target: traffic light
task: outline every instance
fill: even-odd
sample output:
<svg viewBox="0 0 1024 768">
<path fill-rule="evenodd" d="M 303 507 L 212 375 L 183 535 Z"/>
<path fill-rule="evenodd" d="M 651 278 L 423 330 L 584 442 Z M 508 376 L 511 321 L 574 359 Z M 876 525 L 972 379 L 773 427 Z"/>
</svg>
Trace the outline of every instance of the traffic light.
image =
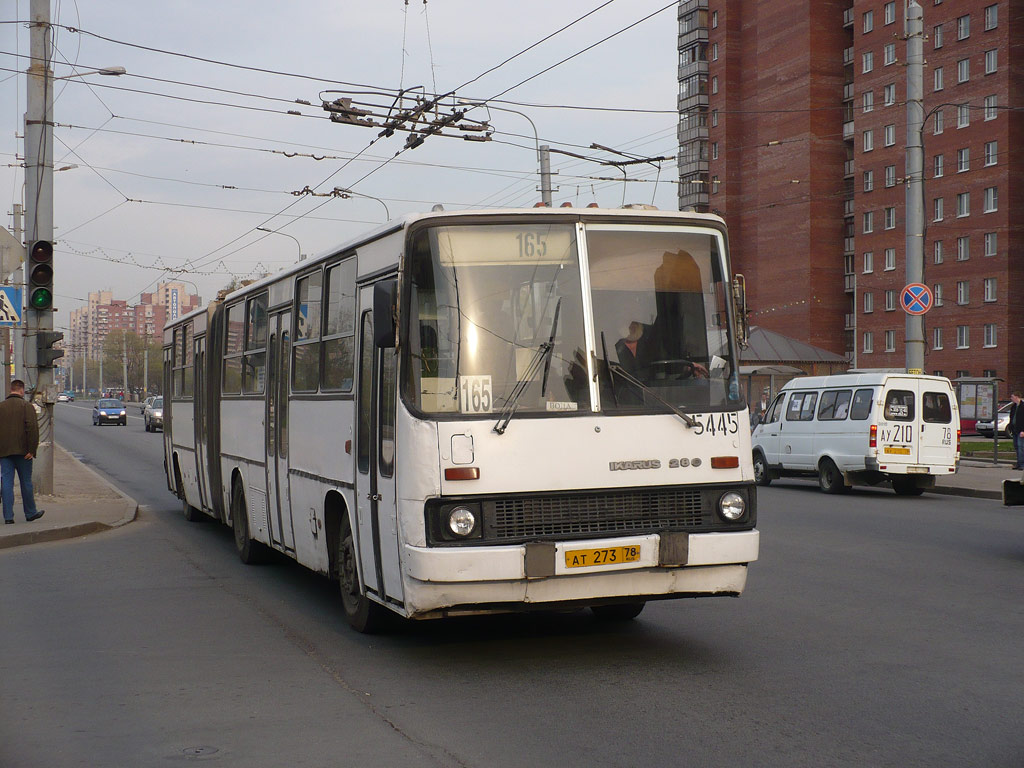
<svg viewBox="0 0 1024 768">
<path fill-rule="evenodd" d="M 32 243 L 29 254 L 29 294 L 28 307 L 37 311 L 48 311 L 53 309 L 53 256 L 54 250 L 52 241 L 40 240 Z"/>
<path fill-rule="evenodd" d="M 37 367 L 52 367 L 55 359 L 64 356 L 64 349 L 54 349 L 54 344 L 63 339 L 63 333 L 56 331 L 39 330 L 36 334 L 37 346 Z"/>
</svg>

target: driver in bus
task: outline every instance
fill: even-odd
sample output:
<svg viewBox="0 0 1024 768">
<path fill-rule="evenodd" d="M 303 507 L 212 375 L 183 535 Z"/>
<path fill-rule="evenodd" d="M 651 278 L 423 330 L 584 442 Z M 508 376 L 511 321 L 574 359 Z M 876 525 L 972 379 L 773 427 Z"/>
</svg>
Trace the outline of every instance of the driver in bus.
<svg viewBox="0 0 1024 768">
<path fill-rule="evenodd" d="M 616 343 L 615 348 L 619 363 L 629 373 L 635 376 L 639 376 L 663 357 L 661 350 L 654 333 L 654 326 L 647 325 L 639 321 L 631 321 L 629 326 L 627 334 Z M 709 376 L 707 368 L 699 363 L 691 362 L 694 377 L 705 378 Z"/>
</svg>

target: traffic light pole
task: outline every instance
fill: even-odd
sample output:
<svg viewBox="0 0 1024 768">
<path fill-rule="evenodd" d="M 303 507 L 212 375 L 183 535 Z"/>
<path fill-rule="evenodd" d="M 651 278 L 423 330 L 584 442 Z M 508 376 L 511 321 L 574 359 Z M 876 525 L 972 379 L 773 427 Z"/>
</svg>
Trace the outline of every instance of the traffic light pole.
<svg viewBox="0 0 1024 768">
<path fill-rule="evenodd" d="M 52 116 L 53 82 L 49 64 L 51 59 L 50 36 L 50 0 L 30 0 L 30 62 L 27 72 L 27 110 L 25 118 L 26 238 L 30 250 L 37 241 L 53 242 L 53 130 Z M 40 440 L 33 469 L 33 483 L 38 494 L 53 494 L 53 449 L 54 445 L 53 412 L 55 393 L 52 364 L 39 366 L 37 351 L 37 338 L 40 332 L 53 332 L 53 308 L 35 309 L 26 301 L 23 336 L 26 380 L 26 389 L 32 392 L 32 400 L 40 410 L 39 425 Z"/>
</svg>

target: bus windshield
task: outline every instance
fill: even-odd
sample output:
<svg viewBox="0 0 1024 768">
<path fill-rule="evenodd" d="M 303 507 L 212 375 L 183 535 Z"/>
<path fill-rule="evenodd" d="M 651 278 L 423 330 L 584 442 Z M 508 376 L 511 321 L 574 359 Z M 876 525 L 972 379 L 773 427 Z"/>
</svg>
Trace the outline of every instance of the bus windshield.
<svg viewBox="0 0 1024 768">
<path fill-rule="evenodd" d="M 592 391 L 600 396 L 600 410 L 606 413 L 665 413 L 667 404 L 697 409 L 739 407 L 735 375 L 729 342 L 727 312 L 728 293 L 716 236 L 694 227 L 586 224 L 586 253 L 582 254 L 574 223 L 533 221 L 515 224 L 488 224 L 430 227 L 413 234 L 407 261 L 410 294 L 405 396 L 419 412 L 437 415 L 482 415 L 506 412 L 559 414 L 593 410 Z M 586 328 L 586 314 L 592 313 L 593 327 Z M 591 294 L 585 298 L 582 285 L 589 284 Z M 580 274 L 584 255 L 586 278 Z"/>
</svg>

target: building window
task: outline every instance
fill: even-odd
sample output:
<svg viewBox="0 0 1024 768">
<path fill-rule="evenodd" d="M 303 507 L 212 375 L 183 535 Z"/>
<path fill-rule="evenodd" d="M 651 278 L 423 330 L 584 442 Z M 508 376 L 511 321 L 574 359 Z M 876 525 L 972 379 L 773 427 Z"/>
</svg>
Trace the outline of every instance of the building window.
<svg viewBox="0 0 1024 768">
<path fill-rule="evenodd" d="M 895 43 L 888 43 L 883 48 L 883 55 L 884 65 L 890 65 L 896 62 L 896 48 Z"/>
<path fill-rule="evenodd" d="M 984 189 L 983 208 L 983 213 L 989 213 L 994 212 L 998 210 L 998 191 L 997 187 L 990 187 Z"/>
<path fill-rule="evenodd" d="M 712 151 L 711 152 L 711 160 L 719 160 L 719 147 L 718 142 L 713 142 L 711 146 Z"/>
<path fill-rule="evenodd" d="M 965 58 L 958 61 L 957 64 L 957 83 L 964 83 L 969 81 L 969 59 Z"/>
<path fill-rule="evenodd" d="M 890 2 L 886 2 L 883 8 L 884 12 L 884 24 L 887 25 L 895 22 L 895 1 L 891 0 Z"/>
<path fill-rule="evenodd" d="M 869 10 L 869 11 L 864 12 L 862 17 L 863 23 L 863 33 L 866 34 L 873 30 L 873 11 Z"/>
<path fill-rule="evenodd" d="M 965 378 L 970 376 L 970 371 L 965 369 L 958 369 L 956 372 L 956 378 Z"/>
<path fill-rule="evenodd" d="M 957 107 L 957 129 L 968 127 L 970 123 L 970 108 L 968 104 L 962 104 Z"/>
<path fill-rule="evenodd" d="M 984 255 L 987 257 L 992 257 L 997 255 L 997 232 L 988 232 L 984 234 Z"/>
<path fill-rule="evenodd" d="M 958 150 L 957 155 L 958 169 L 957 167 L 958 172 L 964 172 L 969 170 L 970 166 L 969 148 L 963 148 Z"/>
<path fill-rule="evenodd" d="M 997 373 L 996 369 L 983 369 L 983 377 L 988 378 L 993 378 L 997 377 Z"/>
<path fill-rule="evenodd" d="M 711 81 L 712 85 L 711 94 L 718 94 L 718 77 L 714 76 Z"/>
<path fill-rule="evenodd" d="M 863 293 L 863 299 L 864 313 L 868 314 L 873 312 L 873 294 L 869 292 Z"/>
<path fill-rule="evenodd" d="M 934 262 L 936 264 L 941 264 L 944 260 L 944 252 L 943 241 L 939 240 L 935 241 L 933 246 Z"/>
<path fill-rule="evenodd" d="M 871 192 L 873 189 L 873 171 L 869 170 L 863 172 L 863 192 Z"/>
<path fill-rule="evenodd" d="M 889 188 L 895 186 L 896 182 L 896 165 L 885 166 L 885 187 Z"/>
<path fill-rule="evenodd" d="M 873 69 L 873 51 L 869 51 L 862 54 L 862 73 L 870 73 Z"/>
<path fill-rule="evenodd" d="M 884 106 L 892 106 L 896 103 L 895 90 L 895 84 L 888 84 L 883 87 Z"/>
<path fill-rule="evenodd" d="M 957 281 L 957 305 L 965 305 L 969 304 L 969 281 Z"/>
<path fill-rule="evenodd" d="M 895 207 L 886 207 L 884 210 L 884 229 L 888 230 L 896 228 L 896 211 Z"/>
<path fill-rule="evenodd" d="M 997 299 L 997 278 L 985 278 L 983 281 L 983 302 L 995 302 Z"/>
<path fill-rule="evenodd" d="M 938 154 L 934 156 L 933 171 L 933 177 L 936 178 L 942 177 L 944 173 L 944 154 Z"/>
<path fill-rule="evenodd" d="M 862 140 L 863 152 L 868 152 L 873 150 L 873 131 L 874 130 L 870 129 L 863 132 L 862 136 Z"/>
<path fill-rule="evenodd" d="M 883 131 L 883 136 L 884 146 L 889 147 L 895 144 L 895 124 L 885 125 Z"/>
<path fill-rule="evenodd" d="M 985 67 L 984 71 L 986 75 L 995 73 L 997 70 L 997 49 L 992 49 L 985 52 L 984 59 L 984 63 Z"/>
<path fill-rule="evenodd" d="M 863 335 L 863 353 L 873 353 L 873 332 L 865 332 Z"/>
<path fill-rule="evenodd" d="M 940 197 L 933 200 L 933 208 L 934 210 L 933 221 L 942 221 L 944 217 L 944 199 Z"/>
<path fill-rule="evenodd" d="M 894 311 L 896 308 L 896 301 L 895 290 L 885 290 L 885 311 Z"/>
<path fill-rule="evenodd" d="M 944 110 L 938 109 L 934 114 L 934 126 L 933 133 L 936 135 L 943 133 L 944 129 Z"/>
<path fill-rule="evenodd" d="M 873 211 L 863 212 L 862 229 L 862 234 L 869 234 L 873 232 Z"/>
<path fill-rule="evenodd" d="M 969 236 L 961 236 L 957 238 L 957 261 L 965 261 L 970 259 L 970 240 Z"/>
<path fill-rule="evenodd" d="M 718 175 L 711 176 L 711 190 L 712 194 L 717 194 L 719 190 L 720 180 Z"/>
<path fill-rule="evenodd" d="M 711 113 L 711 123 L 712 127 L 718 127 L 718 110 L 713 110 Z"/>
<path fill-rule="evenodd" d="M 965 217 L 970 215 L 970 192 L 957 193 L 957 217 Z"/>
<path fill-rule="evenodd" d="M 937 49 L 943 47 L 943 25 L 940 24 L 933 27 L 932 37 L 934 46 Z"/>
<path fill-rule="evenodd" d="M 994 29 L 998 26 L 998 5 L 993 4 L 984 8 L 984 29 L 987 31 Z"/>
<path fill-rule="evenodd" d="M 863 272 L 866 274 L 873 273 L 873 252 L 864 252 L 863 257 Z"/>
<path fill-rule="evenodd" d="M 869 90 L 864 92 L 862 96 L 863 104 L 863 112 L 866 113 L 873 111 L 873 91 Z"/>
<path fill-rule="evenodd" d="M 718 27 L 718 11 L 712 11 L 711 18 L 711 26 L 713 29 Z"/>
<path fill-rule="evenodd" d="M 941 284 L 935 284 L 933 287 L 933 293 L 934 303 L 936 307 L 943 306 L 943 292 Z"/>
<path fill-rule="evenodd" d="M 885 332 L 885 352 L 895 352 L 895 331 L 889 330 Z"/>
<path fill-rule="evenodd" d="M 712 44 L 711 49 L 711 61 L 718 61 L 718 42 Z"/>
<path fill-rule="evenodd" d="M 957 40 L 963 40 L 970 36 L 970 15 L 968 14 L 957 18 Z"/>
<path fill-rule="evenodd" d="M 943 349 L 943 343 L 942 328 L 933 328 L 933 341 L 932 346 L 933 350 L 939 350 Z"/>
<path fill-rule="evenodd" d="M 985 97 L 984 102 L 984 120 L 988 121 L 996 119 L 998 115 L 998 99 L 997 95 L 990 95 Z"/>
<path fill-rule="evenodd" d="M 997 345 L 996 340 L 996 324 L 993 323 L 984 325 L 984 347 L 994 347 Z"/>
<path fill-rule="evenodd" d="M 933 90 L 936 91 L 940 91 L 944 89 L 944 68 L 940 66 L 935 68 L 933 72 L 934 83 Z"/>
<path fill-rule="evenodd" d="M 888 248 L 884 250 L 885 267 L 885 271 L 891 271 L 896 269 L 896 263 L 895 248 Z"/>
<path fill-rule="evenodd" d="M 964 349 L 969 348 L 969 328 L 965 325 L 957 326 L 957 349 Z"/>
</svg>

